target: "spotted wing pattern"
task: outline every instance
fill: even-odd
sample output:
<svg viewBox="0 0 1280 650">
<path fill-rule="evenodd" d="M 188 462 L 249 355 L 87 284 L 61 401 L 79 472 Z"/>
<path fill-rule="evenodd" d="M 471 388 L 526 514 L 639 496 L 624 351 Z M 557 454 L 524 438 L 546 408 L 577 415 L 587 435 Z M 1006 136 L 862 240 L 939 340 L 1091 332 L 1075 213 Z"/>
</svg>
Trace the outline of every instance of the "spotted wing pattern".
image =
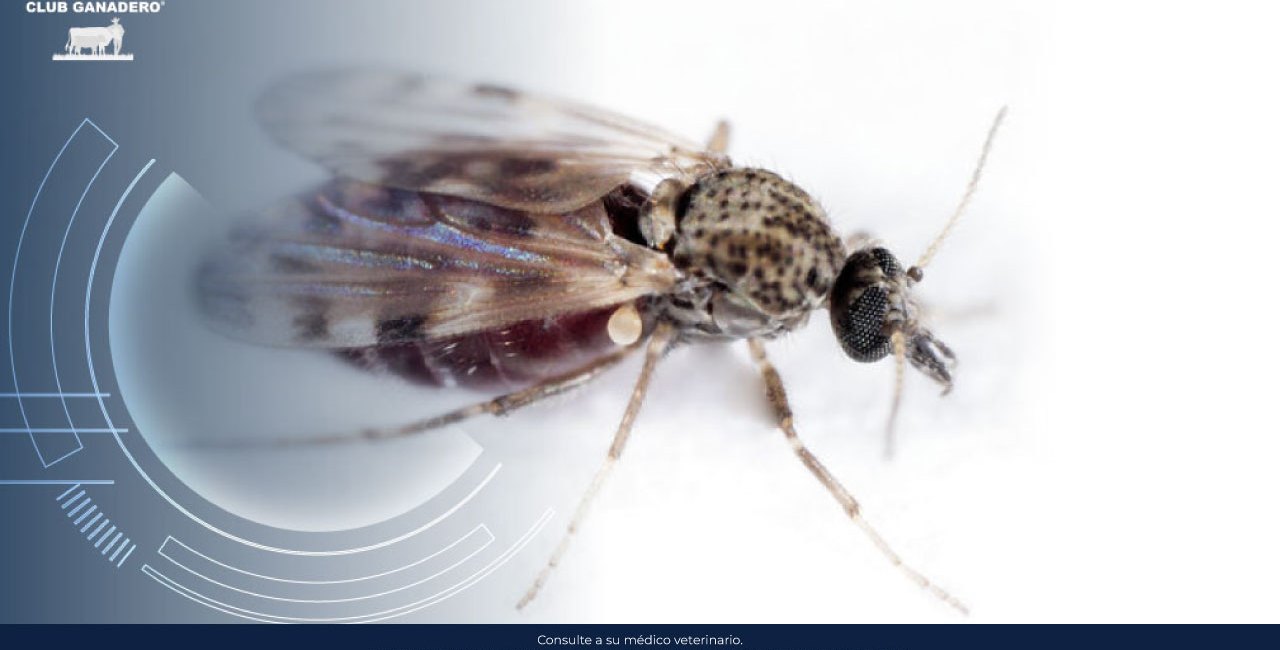
<svg viewBox="0 0 1280 650">
<path fill-rule="evenodd" d="M 691 180 L 704 172 L 729 165 L 725 156 L 704 151 L 701 146 L 653 126 L 598 109 L 488 85 L 469 85 L 407 73 L 343 70 L 298 75 L 272 88 L 258 104 L 259 119 L 281 144 L 324 165 L 339 176 L 392 187 L 450 195 L 529 212 L 556 213 L 578 209 L 628 181 L 654 182 L 667 176 Z"/>
<path fill-rule="evenodd" d="M 313 194 L 289 200 L 238 230 L 231 244 L 210 257 L 198 277 L 199 295 L 203 311 L 217 325 L 235 335 L 265 343 L 336 348 L 352 348 L 436 339 L 507 326 L 518 322 L 592 310 L 667 291 L 677 280 L 677 273 L 665 255 L 616 236 L 600 200 L 570 212 L 535 214 L 450 196 L 383 187 L 355 181 L 334 180 Z"/>
</svg>

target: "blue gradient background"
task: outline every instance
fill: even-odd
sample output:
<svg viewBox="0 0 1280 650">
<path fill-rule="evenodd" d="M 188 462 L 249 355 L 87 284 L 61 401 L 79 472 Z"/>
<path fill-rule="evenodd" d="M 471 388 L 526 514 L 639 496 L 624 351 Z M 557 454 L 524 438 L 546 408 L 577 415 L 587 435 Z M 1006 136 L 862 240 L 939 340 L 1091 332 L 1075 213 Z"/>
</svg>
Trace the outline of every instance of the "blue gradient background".
<svg viewBox="0 0 1280 650">
<path fill-rule="evenodd" d="M 494 474 L 501 463 L 491 454 L 455 469 L 451 479 L 391 510 L 406 513 L 324 533 L 305 533 L 242 518 L 217 506 L 218 494 L 197 494 L 153 454 L 130 414 L 167 405 L 145 403 L 148 394 L 124 395 L 111 370 L 115 364 L 135 377 L 154 371 L 144 359 L 111 359 L 119 344 L 106 336 L 108 304 L 115 305 L 111 284 L 124 240 L 139 213 L 151 213 L 149 229 L 184 238 L 181 220 L 250 211 L 321 174 L 266 143 L 250 116 L 251 101 L 266 83 L 296 62 L 299 68 L 352 60 L 350 54 L 380 40 L 372 31 L 350 34 L 352 16 L 393 20 L 411 11 L 422 38 L 400 43 L 403 50 L 418 50 L 417 67 L 433 69 L 430 43 L 481 17 L 484 8 L 460 13 L 454 6 L 389 3 L 367 9 L 339 3 L 177 2 L 155 15 L 122 15 L 126 52 L 135 53 L 134 62 L 52 62 L 69 27 L 106 24 L 111 15 L 25 14 L 20 3 L 8 4 L 7 28 L 20 27 L 7 42 L 6 79 L 12 91 L 6 104 L 6 215 L 23 215 L 54 154 L 75 133 L 45 186 L 25 233 L 16 284 L 13 336 L 19 388 L 24 392 L 56 390 L 49 349 L 47 292 L 57 262 L 57 297 L 52 320 L 59 378 L 64 392 L 91 392 L 82 322 L 86 281 L 98 238 L 125 186 L 138 177 L 103 243 L 103 259 L 95 271 L 90 334 L 106 411 L 120 432 L 118 445 L 94 399 L 25 398 L 21 401 L 31 428 L 78 428 L 82 449 L 71 433 L 37 433 L 48 467 L 33 458 L 30 439 L 6 432 L 0 474 L 7 479 L 111 479 L 114 485 L 84 485 L 87 496 L 136 547 L 118 568 L 71 526 L 55 497 L 68 486 L 0 485 L 9 534 L 4 535 L 4 621 L 41 621 L 298 620 L 375 620 L 430 606 L 418 620 L 491 620 L 510 617 L 517 585 L 492 591 L 474 586 L 511 558 L 512 546 L 552 515 L 546 506 L 524 508 L 504 494 L 521 493 L 518 470 Z M 359 474 L 335 478 L 329 460 L 340 460 L 375 478 L 386 470 L 358 449 L 339 458 L 307 458 L 297 467 L 345 492 L 358 489 Z M 134 321 L 170 326 L 176 305 L 142 296 L 127 303 Z M 158 583 L 150 567 L 210 592 L 222 613 L 192 603 Z M 169 249 L 199 251 L 148 237 L 131 264 L 160 273 Z M 241 571 L 234 571 L 188 554 L 177 562 L 227 586 L 206 582 L 171 562 L 181 551 L 170 535 Z M 274 459 L 232 458 L 231 463 L 263 477 L 284 472 Z M 5 259 L 12 261 L 24 219 L 5 218 Z M 101 164 L 101 172 L 87 191 L 58 261 L 57 249 L 82 188 Z M 7 428 L 23 427 L 17 399 L 0 402 Z M 511 521 L 483 522 L 479 512 L 510 514 Z M 342 550 L 392 542 L 387 548 L 354 554 Z M 249 574 L 289 577 L 306 585 L 256 578 Z M 196 351 L 191 366 L 216 359 Z M 472 501 L 465 496 L 482 484 L 486 491 Z M 355 396 L 341 396 L 356 407 L 368 406 Z M 270 598 L 251 597 L 237 588 L 269 594 Z M 261 544 L 299 552 L 262 551 Z M 412 446 L 390 452 L 412 457 Z M 467 513 L 449 514 L 465 500 Z"/>
</svg>

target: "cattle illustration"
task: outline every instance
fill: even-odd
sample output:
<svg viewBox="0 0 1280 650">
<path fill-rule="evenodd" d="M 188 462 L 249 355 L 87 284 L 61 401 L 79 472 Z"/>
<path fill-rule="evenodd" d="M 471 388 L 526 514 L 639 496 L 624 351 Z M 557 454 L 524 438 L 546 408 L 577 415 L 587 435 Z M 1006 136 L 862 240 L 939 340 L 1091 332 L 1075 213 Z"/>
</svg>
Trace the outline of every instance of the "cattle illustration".
<svg viewBox="0 0 1280 650">
<path fill-rule="evenodd" d="M 121 52 L 124 29 L 119 22 L 119 17 L 112 18 L 112 24 L 106 27 L 73 27 L 68 30 L 68 38 L 65 48 L 66 53 L 80 55 L 85 48 L 90 49 L 92 54 L 100 56 L 106 54 L 107 45 L 112 45 L 115 55 L 119 56 Z"/>
</svg>

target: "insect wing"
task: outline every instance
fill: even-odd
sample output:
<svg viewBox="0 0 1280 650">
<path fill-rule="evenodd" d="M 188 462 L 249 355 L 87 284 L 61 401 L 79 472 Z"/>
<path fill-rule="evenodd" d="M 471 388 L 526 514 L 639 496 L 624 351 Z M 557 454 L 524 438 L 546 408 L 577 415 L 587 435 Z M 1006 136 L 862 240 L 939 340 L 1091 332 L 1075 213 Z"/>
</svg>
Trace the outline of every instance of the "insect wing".
<svg viewBox="0 0 1280 650">
<path fill-rule="evenodd" d="M 532 214 L 458 198 L 337 180 L 310 196 L 289 200 L 239 231 L 230 246 L 210 258 L 198 277 L 202 309 L 215 324 L 239 337 L 272 344 L 346 348 L 428 340 L 503 327 L 518 322 L 607 307 L 665 291 L 676 282 L 676 271 L 664 255 L 615 236 L 601 202 L 565 214 Z"/>
<path fill-rule="evenodd" d="M 690 179 L 728 163 L 724 156 L 703 151 L 701 146 L 647 124 L 587 106 L 545 98 L 495 86 L 464 84 L 406 73 L 361 71 L 335 71 L 295 76 L 270 89 L 258 103 L 258 118 L 281 144 L 316 161 L 340 176 L 398 188 L 447 194 L 516 209 L 538 212 L 561 212 L 577 209 L 629 180 L 652 180 L 674 176 Z"/>
</svg>

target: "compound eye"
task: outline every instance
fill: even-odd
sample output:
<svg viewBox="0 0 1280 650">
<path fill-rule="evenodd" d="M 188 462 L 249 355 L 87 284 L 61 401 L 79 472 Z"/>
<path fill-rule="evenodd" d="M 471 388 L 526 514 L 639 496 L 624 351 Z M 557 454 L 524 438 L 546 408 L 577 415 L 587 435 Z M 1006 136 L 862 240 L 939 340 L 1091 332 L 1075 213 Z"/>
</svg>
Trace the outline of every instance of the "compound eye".
<svg viewBox="0 0 1280 650">
<path fill-rule="evenodd" d="M 887 293 L 881 287 L 873 286 L 867 288 L 840 313 L 832 312 L 833 328 L 846 354 L 858 362 L 873 362 L 885 357 L 891 350 L 890 337 L 884 333 L 885 319 L 889 309 Z"/>
<path fill-rule="evenodd" d="M 847 355 L 858 362 L 874 362 L 889 354 L 892 346 L 884 326 L 890 308 L 888 290 L 884 287 L 887 278 L 900 274 L 902 270 L 884 248 L 859 251 L 850 256 L 836 281 L 831 294 L 830 314 L 833 330 Z"/>
<path fill-rule="evenodd" d="M 895 279 L 905 272 L 898 260 L 886 248 L 874 248 L 869 251 L 870 255 L 875 259 L 876 263 L 888 278 Z"/>
</svg>

